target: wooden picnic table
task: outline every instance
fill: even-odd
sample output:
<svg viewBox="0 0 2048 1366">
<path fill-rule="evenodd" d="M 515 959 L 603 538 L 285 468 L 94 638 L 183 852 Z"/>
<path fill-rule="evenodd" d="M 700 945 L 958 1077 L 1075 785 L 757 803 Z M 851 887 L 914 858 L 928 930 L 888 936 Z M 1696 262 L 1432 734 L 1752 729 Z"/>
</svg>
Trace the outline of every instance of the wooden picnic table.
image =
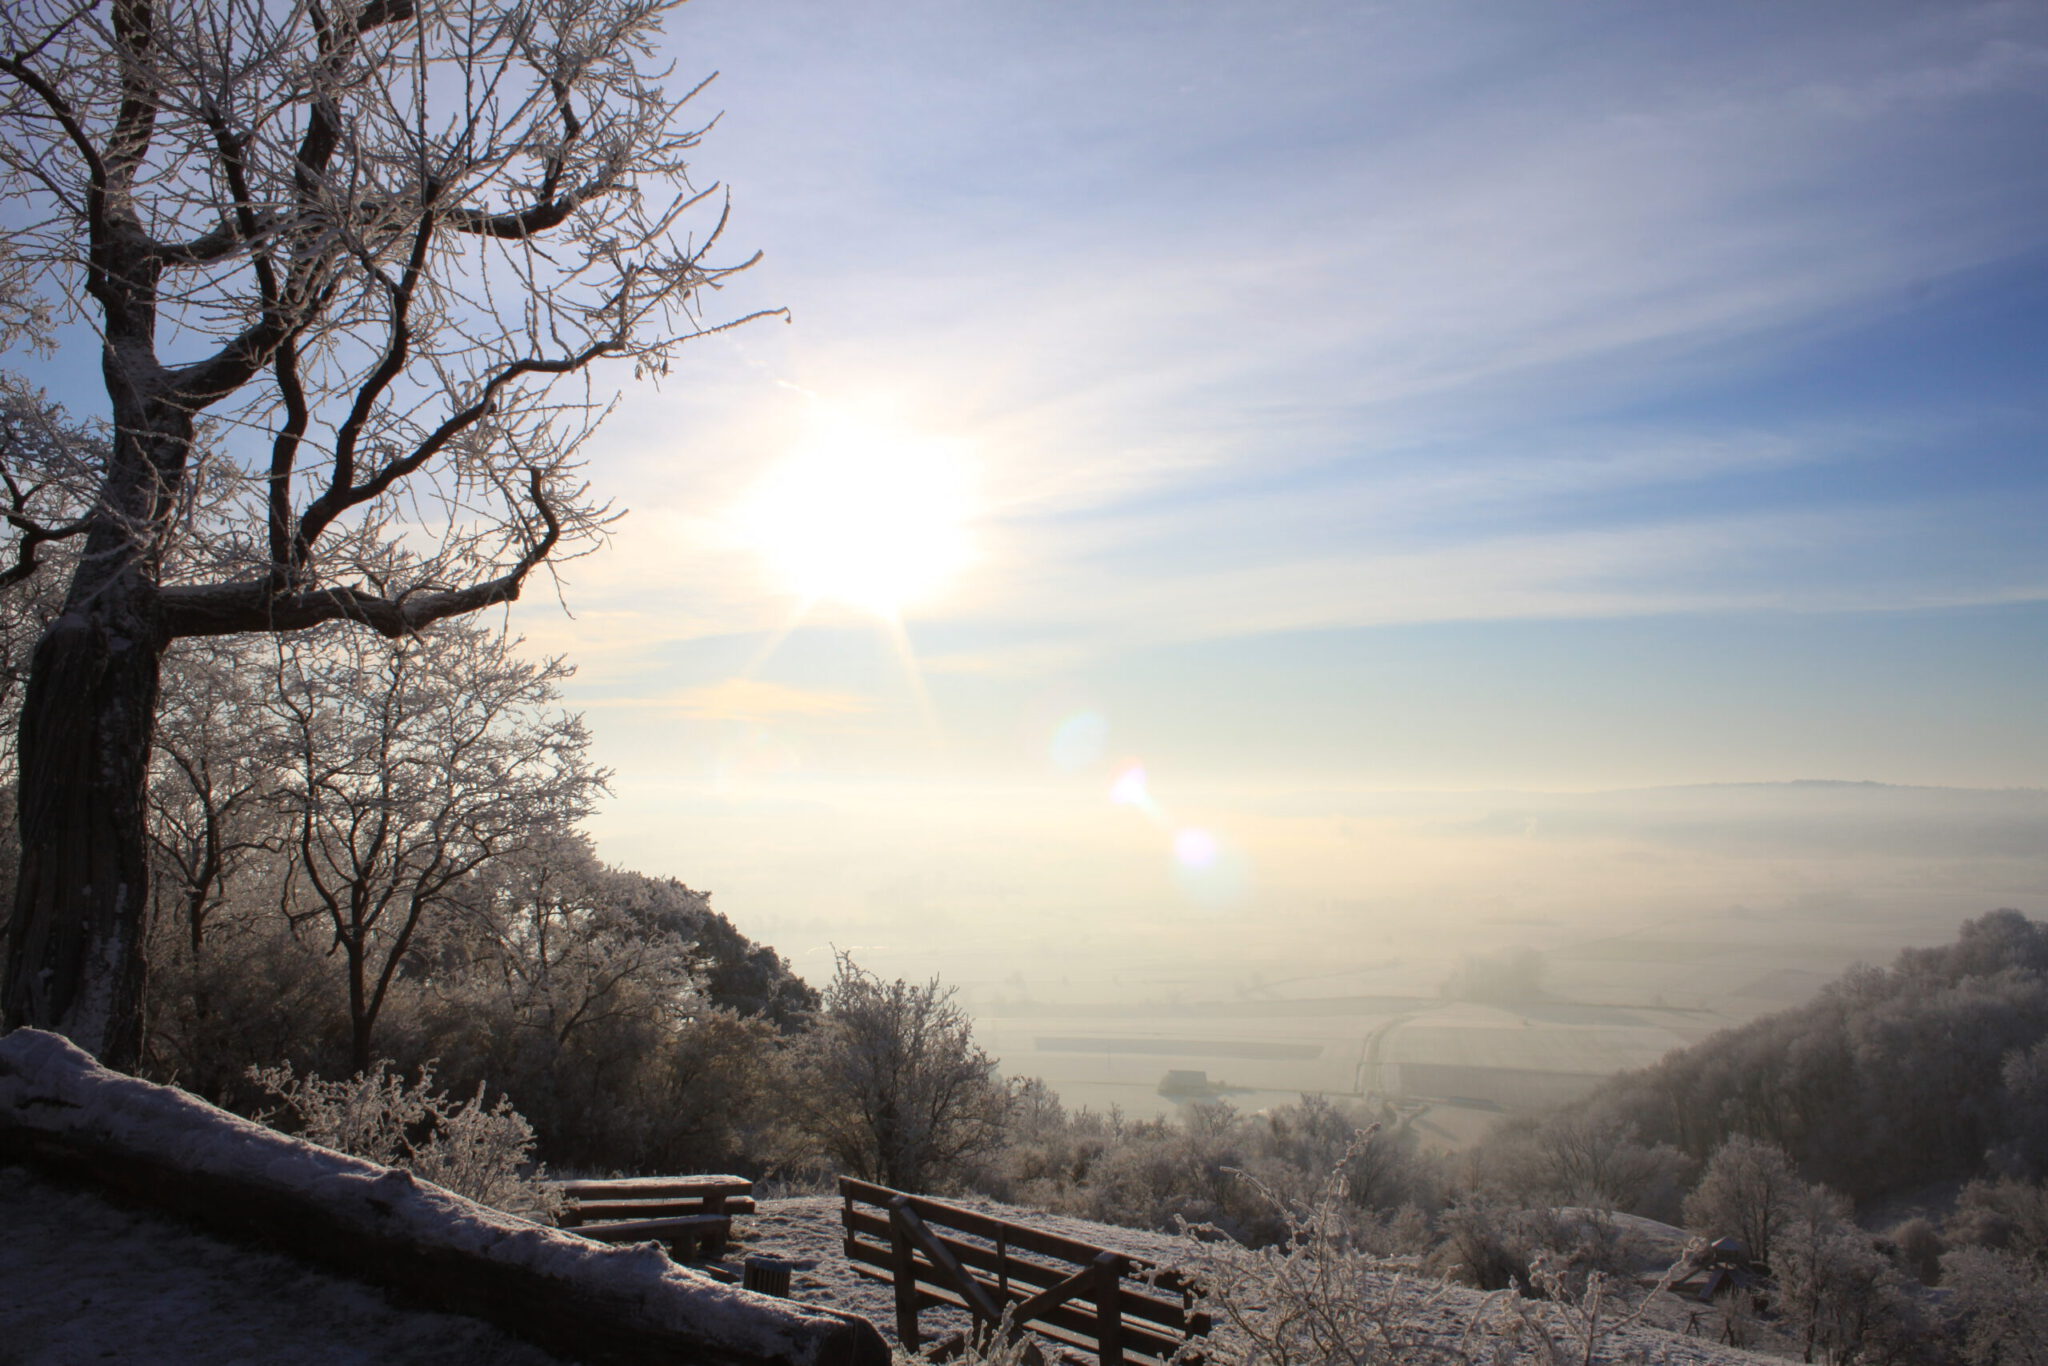
<svg viewBox="0 0 2048 1366">
<path fill-rule="evenodd" d="M 751 1180 L 736 1175 L 711 1174 L 667 1177 L 561 1181 L 554 1183 L 565 1202 L 559 1221 L 561 1228 L 604 1243 L 657 1241 L 667 1244 L 680 1259 L 714 1258 L 722 1254 L 731 1236 L 731 1218 L 756 1212 Z"/>
</svg>

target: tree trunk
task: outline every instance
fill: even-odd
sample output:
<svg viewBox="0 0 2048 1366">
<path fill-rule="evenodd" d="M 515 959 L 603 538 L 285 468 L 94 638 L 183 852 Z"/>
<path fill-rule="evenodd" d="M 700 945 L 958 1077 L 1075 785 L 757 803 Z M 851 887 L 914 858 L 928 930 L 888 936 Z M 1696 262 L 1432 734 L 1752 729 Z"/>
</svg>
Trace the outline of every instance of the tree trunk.
<svg viewBox="0 0 2048 1366">
<path fill-rule="evenodd" d="M 374 1017 L 363 1000 L 359 976 L 352 974 L 351 987 L 351 1032 L 350 1063 L 353 1075 L 366 1076 L 373 1064 L 372 1049 L 372 1033 L 374 1026 Z"/>
<path fill-rule="evenodd" d="M 133 1071 L 141 1060 L 144 1020 L 143 938 L 149 899 L 145 792 L 165 638 L 159 590 L 161 540 L 189 455 L 193 424 L 190 409 L 138 389 L 111 345 L 104 364 L 116 420 L 113 451 L 63 612 L 44 633 L 34 651 L 20 719 L 19 810 L 22 853 L 0 1003 L 0 1023 L 58 1031 L 118 1070 Z"/>
<path fill-rule="evenodd" d="M 93 600 L 69 609 L 53 623 L 36 646 L 20 724 L 20 876 L 9 930 L 3 1017 L 7 1026 L 27 1025 L 61 1032 L 114 1068 L 131 1071 L 139 1063 L 143 1033 L 144 964 L 142 946 L 148 887 L 144 794 L 162 643 L 152 621 L 153 589 L 137 573 L 119 575 Z"/>
<path fill-rule="evenodd" d="M 350 1064 L 353 1075 L 366 1076 L 372 1064 L 371 1049 L 376 1007 L 367 985 L 368 960 L 367 937 L 360 929 L 343 944 L 348 970 L 348 988 L 351 1032 L 350 1041 Z M 360 897 L 360 888 L 351 889 L 351 898 Z"/>
</svg>

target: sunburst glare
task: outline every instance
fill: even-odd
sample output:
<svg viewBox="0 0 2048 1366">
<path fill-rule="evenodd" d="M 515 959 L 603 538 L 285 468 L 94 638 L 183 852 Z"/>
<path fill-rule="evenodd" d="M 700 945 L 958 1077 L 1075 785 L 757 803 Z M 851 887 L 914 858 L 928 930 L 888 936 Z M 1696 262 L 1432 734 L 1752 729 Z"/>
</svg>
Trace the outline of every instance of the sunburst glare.
<svg viewBox="0 0 2048 1366">
<path fill-rule="evenodd" d="M 971 560 L 972 477 L 969 456 L 961 443 L 844 413 L 820 411 L 806 440 L 768 473 L 739 511 L 746 537 L 792 591 L 808 601 L 835 601 L 891 620 L 936 598 Z"/>
</svg>

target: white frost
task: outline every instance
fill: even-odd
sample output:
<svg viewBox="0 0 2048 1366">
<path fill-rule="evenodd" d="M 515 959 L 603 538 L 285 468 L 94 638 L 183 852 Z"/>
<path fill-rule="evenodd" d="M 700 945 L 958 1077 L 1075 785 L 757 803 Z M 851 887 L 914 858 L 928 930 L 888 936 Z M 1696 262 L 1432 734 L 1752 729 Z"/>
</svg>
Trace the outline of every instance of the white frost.
<svg viewBox="0 0 2048 1366">
<path fill-rule="evenodd" d="M 586 1288 L 614 1302 L 632 1302 L 647 1326 L 684 1333 L 739 1354 L 802 1362 L 840 1316 L 731 1287 L 672 1263 L 657 1245 L 605 1246 L 475 1204 L 409 1174 L 329 1150 L 227 1113 L 183 1091 L 114 1073 L 59 1035 L 21 1028 L 0 1039 L 0 1123 L 101 1142 L 181 1170 L 250 1182 L 313 1204 L 347 1225 L 435 1250 L 463 1253 Z"/>
</svg>

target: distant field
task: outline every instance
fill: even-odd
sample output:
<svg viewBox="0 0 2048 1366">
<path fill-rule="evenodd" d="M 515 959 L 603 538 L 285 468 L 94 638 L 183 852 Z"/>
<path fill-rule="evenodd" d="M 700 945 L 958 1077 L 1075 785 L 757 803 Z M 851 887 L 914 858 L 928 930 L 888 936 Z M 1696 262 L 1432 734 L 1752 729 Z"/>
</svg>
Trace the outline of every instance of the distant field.
<svg viewBox="0 0 2048 1366">
<path fill-rule="evenodd" d="M 1033 1041 L 1038 1053 L 1085 1053 L 1189 1056 L 1267 1061 L 1305 1061 L 1319 1059 L 1325 1051 L 1324 1045 L 1256 1040 L 1221 1041 L 1164 1037 L 1137 1037 L 1041 1036 Z"/>
<path fill-rule="evenodd" d="M 1466 1143 L 1505 1112 L 1568 1102 L 1618 1071 L 1642 1067 L 1731 1025 L 1804 1001 L 1854 962 L 1886 963 L 1907 944 L 1942 942 L 1954 929 L 1946 915 L 1813 906 L 1785 915 L 1740 909 L 1608 923 L 1593 934 L 1564 925 L 1495 933 L 1485 940 L 1537 955 L 1536 997 L 1517 1005 L 1445 999 L 1439 989 L 1461 961 L 1455 950 L 1404 945 L 1398 953 L 1327 959 L 1308 972 L 1299 960 L 1114 959 L 1116 978 L 1095 986 L 1062 980 L 1040 997 L 1015 976 L 971 999 L 979 1039 L 1010 1075 L 1043 1077 L 1069 1104 L 1143 1115 L 1169 1115 L 1187 1100 L 1158 1094 L 1166 1072 L 1203 1074 L 1209 1093 L 1251 1110 L 1291 1102 L 1306 1092 L 1365 1102 L 1388 1100 L 1429 1107 L 1423 1131 L 1448 1148 Z"/>
<path fill-rule="evenodd" d="M 1360 1101 L 1459 1101 L 1496 1111 L 1567 1101 L 1615 1071 L 1647 1064 L 1715 1027 L 1695 1013 L 1567 1003 L 1536 1004 L 1526 1010 L 1402 997 L 1399 1010 L 1331 1012 L 1319 1001 L 1309 1013 L 1289 1015 L 1281 1002 L 1260 1003 L 1259 1013 L 1231 1015 L 1199 1007 L 1105 1016 L 1078 1005 L 1062 1016 L 1041 1005 L 1018 1015 L 982 1014 L 978 1034 L 1010 1074 L 1045 1078 L 1069 1104 L 1150 1116 L 1172 1113 L 1185 1099 L 1158 1094 L 1167 1071 L 1205 1074 L 1214 1094 L 1250 1110 L 1290 1102 L 1307 1092 Z M 1073 1032 L 1047 1030 L 1050 1016 Z"/>
</svg>

